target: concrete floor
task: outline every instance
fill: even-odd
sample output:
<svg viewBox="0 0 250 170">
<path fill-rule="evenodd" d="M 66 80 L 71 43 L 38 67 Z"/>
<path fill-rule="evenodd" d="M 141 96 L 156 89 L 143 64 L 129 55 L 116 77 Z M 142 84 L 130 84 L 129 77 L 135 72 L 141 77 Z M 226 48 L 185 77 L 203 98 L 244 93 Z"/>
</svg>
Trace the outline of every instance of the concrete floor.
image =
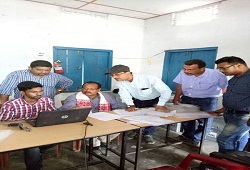
<svg viewBox="0 0 250 170">
<path fill-rule="evenodd" d="M 185 144 L 180 142 L 173 143 L 171 142 L 168 146 L 157 148 L 152 149 L 153 147 L 163 145 L 164 143 L 165 130 L 161 127 L 158 127 L 154 137 L 158 141 L 153 145 L 148 145 L 142 142 L 142 150 L 147 149 L 147 150 L 141 152 L 139 161 L 138 166 L 138 170 L 144 170 L 165 165 L 169 165 L 176 166 L 185 158 L 188 153 L 193 152 L 198 152 L 198 149 Z M 85 167 L 84 146 L 80 152 L 76 152 L 72 151 L 72 142 L 62 144 L 62 155 L 60 158 L 56 158 L 55 153 L 55 147 L 52 148 L 43 153 L 43 170 L 84 170 L 88 168 Z M 23 151 L 15 151 L 10 153 L 10 170 L 25 170 L 25 165 L 23 159 Z M 208 155 L 210 152 L 217 151 L 218 148 L 214 138 L 209 136 L 205 142 L 204 147 L 203 154 Z M 115 169 L 105 163 L 101 163 L 101 164 L 89 166 L 88 169 L 90 170 L 110 170 Z M 223 127 L 223 121 L 221 117 L 215 119 L 212 131 L 218 133 Z M 118 165 L 119 163 L 119 158 L 109 151 L 107 158 Z M 136 140 L 131 140 L 128 144 L 127 152 L 132 152 L 136 150 L 134 148 Z M 126 170 L 133 170 L 133 166 L 130 162 L 126 162 Z M 118 142 L 113 141 L 111 145 L 114 149 L 119 149 L 116 144 Z M 126 156 L 131 159 L 134 159 L 135 154 L 131 153 Z M 175 136 L 181 133 L 171 133 L 171 136 Z M 103 153 L 105 148 L 102 148 Z M 197 164 L 192 165 L 196 166 Z"/>
</svg>

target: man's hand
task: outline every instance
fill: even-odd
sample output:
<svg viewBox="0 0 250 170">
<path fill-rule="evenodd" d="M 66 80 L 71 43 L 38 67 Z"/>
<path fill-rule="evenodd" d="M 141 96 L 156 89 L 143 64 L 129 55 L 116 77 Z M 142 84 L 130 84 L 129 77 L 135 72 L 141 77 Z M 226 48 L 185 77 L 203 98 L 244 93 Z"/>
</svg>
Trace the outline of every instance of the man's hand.
<svg viewBox="0 0 250 170">
<path fill-rule="evenodd" d="M 181 99 L 179 98 L 181 97 L 177 97 L 175 96 L 172 101 L 172 102 L 174 105 L 178 105 L 179 104 Z"/>
<path fill-rule="evenodd" d="M 139 109 L 134 106 L 129 106 L 131 107 L 127 107 L 125 110 L 129 112 L 132 112 L 137 110 Z"/>
<path fill-rule="evenodd" d="M 250 117 L 247 122 L 247 125 L 250 126 Z"/>
<path fill-rule="evenodd" d="M 207 113 L 214 116 L 222 116 L 225 110 L 226 109 L 223 108 L 210 112 Z"/>
<path fill-rule="evenodd" d="M 170 112 L 170 111 L 167 107 L 163 106 L 157 106 L 159 105 L 155 106 L 155 110 L 158 111 Z"/>
</svg>

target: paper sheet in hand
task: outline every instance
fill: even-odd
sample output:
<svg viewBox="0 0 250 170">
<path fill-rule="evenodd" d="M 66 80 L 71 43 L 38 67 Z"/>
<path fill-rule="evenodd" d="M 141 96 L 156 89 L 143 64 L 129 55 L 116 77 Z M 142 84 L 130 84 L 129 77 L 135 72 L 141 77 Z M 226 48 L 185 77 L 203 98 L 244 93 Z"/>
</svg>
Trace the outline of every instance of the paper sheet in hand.
<svg viewBox="0 0 250 170">
<path fill-rule="evenodd" d="M 0 143 L 10 135 L 14 132 L 11 130 L 0 130 Z"/>
<path fill-rule="evenodd" d="M 102 121 L 107 121 L 121 118 L 121 116 L 120 115 L 112 114 L 105 112 L 97 112 L 95 113 L 88 114 L 90 115 L 88 116 Z"/>
</svg>

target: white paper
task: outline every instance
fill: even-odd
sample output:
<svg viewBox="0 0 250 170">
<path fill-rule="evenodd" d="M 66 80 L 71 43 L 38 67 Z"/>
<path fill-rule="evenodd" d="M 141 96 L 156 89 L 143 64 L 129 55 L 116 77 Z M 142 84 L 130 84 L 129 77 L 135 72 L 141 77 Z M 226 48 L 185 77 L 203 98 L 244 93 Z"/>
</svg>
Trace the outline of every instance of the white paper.
<svg viewBox="0 0 250 170">
<path fill-rule="evenodd" d="M 88 114 L 90 115 L 88 116 L 102 121 L 107 121 L 121 118 L 121 116 L 120 115 L 112 114 L 105 112 L 97 112 L 95 113 Z"/>
<path fill-rule="evenodd" d="M 14 132 L 11 130 L 0 130 L 0 143 L 10 135 Z"/>
<path fill-rule="evenodd" d="M 191 113 L 185 112 L 187 113 L 178 113 L 174 114 L 175 117 L 182 118 L 208 118 L 213 116 L 205 112 L 199 111 L 201 112 L 195 112 Z"/>
<path fill-rule="evenodd" d="M 144 116 L 137 116 L 127 117 L 126 119 L 131 121 L 134 122 L 140 122 L 140 124 L 142 123 L 149 124 L 155 126 L 159 126 L 161 125 L 174 123 L 174 121 L 163 119 L 159 117 L 155 116 L 151 116 L 147 115 L 148 116 L 142 115 Z"/>
</svg>

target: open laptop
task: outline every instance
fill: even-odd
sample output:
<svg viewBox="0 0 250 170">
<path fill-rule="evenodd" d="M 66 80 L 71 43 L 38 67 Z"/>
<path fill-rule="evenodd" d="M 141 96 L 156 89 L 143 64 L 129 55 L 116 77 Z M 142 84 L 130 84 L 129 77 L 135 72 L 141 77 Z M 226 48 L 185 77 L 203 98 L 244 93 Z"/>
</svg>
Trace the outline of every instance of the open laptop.
<svg viewBox="0 0 250 170">
<path fill-rule="evenodd" d="M 72 123 L 85 121 L 87 118 L 90 112 L 91 108 L 83 108 L 79 109 L 61 110 L 51 111 L 39 112 L 38 115 L 39 116 L 35 119 L 26 119 L 26 122 L 35 127 L 39 127 L 55 125 L 62 124 Z"/>
</svg>

